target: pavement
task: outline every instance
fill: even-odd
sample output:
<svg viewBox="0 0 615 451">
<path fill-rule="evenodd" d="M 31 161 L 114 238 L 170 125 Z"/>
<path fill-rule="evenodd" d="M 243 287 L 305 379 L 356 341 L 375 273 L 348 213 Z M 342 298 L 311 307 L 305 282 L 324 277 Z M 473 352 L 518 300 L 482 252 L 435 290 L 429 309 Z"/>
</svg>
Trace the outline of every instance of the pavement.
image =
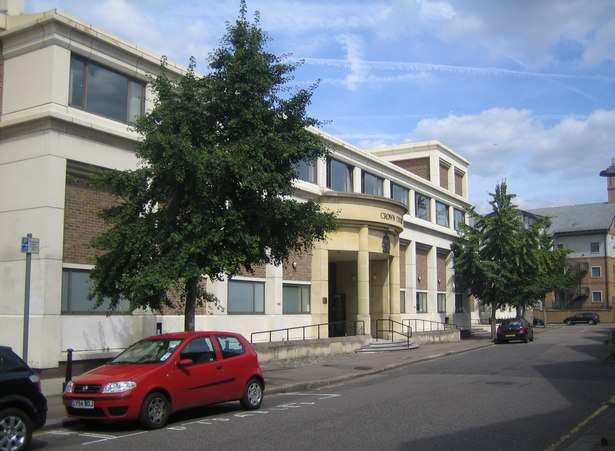
<svg viewBox="0 0 615 451">
<path fill-rule="evenodd" d="M 455 343 L 441 343 L 427 344 L 413 350 L 389 352 L 340 354 L 331 356 L 270 362 L 261 366 L 265 377 L 267 394 L 284 393 L 317 388 L 379 373 L 414 363 L 491 346 L 492 344 L 486 335 L 481 335 L 476 338 L 463 340 Z M 48 416 L 45 429 L 55 428 L 64 424 L 69 425 L 75 422 L 66 417 L 61 394 L 61 387 L 64 379 L 55 378 L 42 381 L 42 390 L 48 400 Z"/>
</svg>

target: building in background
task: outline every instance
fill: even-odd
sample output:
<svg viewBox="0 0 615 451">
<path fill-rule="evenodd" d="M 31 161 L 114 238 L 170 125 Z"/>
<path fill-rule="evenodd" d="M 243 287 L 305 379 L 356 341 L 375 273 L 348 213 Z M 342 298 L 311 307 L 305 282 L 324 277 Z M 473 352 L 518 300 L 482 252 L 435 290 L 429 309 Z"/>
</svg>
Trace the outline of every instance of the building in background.
<svg viewBox="0 0 615 451">
<path fill-rule="evenodd" d="M 615 163 L 600 173 L 600 175 L 607 178 L 608 202 L 565 206 L 530 210 L 534 214 L 551 218 L 550 230 L 554 237 L 555 246 L 570 248 L 569 261 L 572 267 L 586 271 L 586 275 L 576 287 L 554 293 L 546 298 L 547 322 L 560 322 L 577 312 L 596 312 L 603 322 L 615 322 L 615 315 L 613 307 L 615 303 Z M 544 312 L 534 311 L 535 318 L 543 319 Z"/>
<path fill-rule="evenodd" d="M 0 231 L 0 343 L 21 351 L 25 256 L 20 251 L 20 238 L 30 232 L 40 239 L 40 254 L 33 256 L 29 364 L 37 368 L 54 368 L 66 359 L 65 350 L 73 347 L 76 359 L 106 358 L 143 336 L 182 329 L 182 306 L 162 312 L 132 311 L 124 304 L 112 313 L 88 300 L 89 275 L 97 254 L 89 244 L 105 227 L 97 212 L 117 202 L 111 194 L 92 187 L 90 177 L 102 169 L 125 170 L 137 167 L 134 146 L 140 137 L 129 128 L 130 121 L 152 109 L 152 94 L 148 86 L 148 76 L 157 74 L 161 58 L 55 10 L 38 14 L 23 14 L 23 0 L 0 0 L 5 7 L 0 19 Z M 196 328 L 233 330 L 250 337 L 251 332 L 335 321 L 364 321 L 366 333 L 374 332 L 376 318 L 390 318 L 403 322 L 413 318 L 469 324 L 472 308 L 462 294 L 455 292 L 450 247 L 468 204 L 468 162 L 452 150 L 436 141 L 368 151 L 362 150 L 316 129 L 331 151 L 331 157 L 304 165 L 296 182 L 296 199 L 315 199 L 326 208 L 338 212 L 338 229 L 306 255 L 294 255 L 282 266 L 267 265 L 221 282 L 208 283 L 208 288 L 220 300 L 197 311 Z M 343 328 L 321 329 L 321 336 L 347 333 Z M 179 77 L 186 69 L 170 63 L 169 72 Z"/>
</svg>

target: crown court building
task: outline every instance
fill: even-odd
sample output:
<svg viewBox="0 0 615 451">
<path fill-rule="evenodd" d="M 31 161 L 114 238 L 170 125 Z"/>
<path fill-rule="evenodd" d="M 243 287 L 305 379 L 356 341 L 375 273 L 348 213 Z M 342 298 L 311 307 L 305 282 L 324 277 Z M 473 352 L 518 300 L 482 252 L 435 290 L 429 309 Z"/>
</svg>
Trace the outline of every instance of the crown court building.
<svg viewBox="0 0 615 451">
<path fill-rule="evenodd" d="M 159 71 L 159 57 L 55 10 L 38 14 L 23 14 L 23 0 L 0 0 L 0 114 L 0 343 L 21 351 L 22 343 L 25 255 L 20 252 L 20 238 L 29 232 L 40 239 L 40 253 L 32 259 L 29 363 L 35 368 L 54 368 L 67 358 L 63 350 L 73 347 L 76 359 L 105 358 L 144 336 L 153 335 L 160 326 L 163 332 L 182 330 L 181 308 L 161 312 L 131 311 L 124 304 L 112 314 L 88 301 L 89 277 L 96 254 L 89 244 L 105 227 L 96 213 L 116 202 L 110 194 L 92 187 L 88 179 L 102 168 L 125 170 L 137 167 L 134 146 L 139 137 L 126 124 L 150 109 L 153 103 L 146 77 Z M 366 334 L 373 332 L 376 318 L 406 319 L 414 318 L 467 323 L 476 312 L 468 299 L 456 292 L 450 248 L 468 205 L 468 160 L 437 141 L 408 144 L 374 150 L 362 150 L 321 131 L 315 130 L 331 151 L 330 158 L 304 165 L 295 186 L 295 198 L 316 200 L 326 209 L 337 212 L 339 228 L 305 255 L 294 255 L 282 266 L 267 265 L 227 280 L 206 285 L 220 301 L 197 310 L 196 329 L 222 329 L 236 331 L 248 336 L 255 331 L 338 321 L 364 320 Z M 344 329 L 321 329 L 321 336 L 343 334 Z M 184 68 L 171 64 L 170 71 L 183 74 Z"/>
</svg>

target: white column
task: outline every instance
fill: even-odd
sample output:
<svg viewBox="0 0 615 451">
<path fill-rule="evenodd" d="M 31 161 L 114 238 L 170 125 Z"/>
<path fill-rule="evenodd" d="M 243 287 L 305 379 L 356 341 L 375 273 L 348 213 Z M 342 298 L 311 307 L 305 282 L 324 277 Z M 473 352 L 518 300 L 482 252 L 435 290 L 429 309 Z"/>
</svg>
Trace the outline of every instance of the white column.
<svg viewBox="0 0 615 451">
<path fill-rule="evenodd" d="M 449 190 L 450 192 L 455 193 L 455 172 L 456 168 L 453 164 L 449 169 L 448 176 L 448 180 Z"/>
<path fill-rule="evenodd" d="M 430 181 L 434 184 L 438 186 L 439 186 L 439 158 L 437 154 L 431 154 L 430 157 Z"/>
<path fill-rule="evenodd" d="M 406 293 L 407 301 L 409 295 L 410 299 L 407 311 L 409 313 L 416 313 L 416 245 L 416 241 L 412 240 L 409 245 L 406 254 L 406 283 L 407 289 Z"/>
<path fill-rule="evenodd" d="M 427 271 L 427 277 L 428 279 L 427 284 L 428 292 L 427 296 L 428 300 L 428 311 L 431 317 L 438 313 L 437 312 L 437 246 L 432 246 L 428 254 Z"/>
<path fill-rule="evenodd" d="M 454 231 L 454 210 L 453 206 L 449 205 L 448 211 L 449 215 L 449 228 L 453 229 Z"/>
<path fill-rule="evenodd" d="M 357 320 L 361 320 L 364 321 L 365 329 L 365 334 L 370 334 L 371 326 L 370 320 L 369 277 L 369 246 L 368 242 L 369 234 L 368 226 L 361 226 L 359 234 L 359 249 L 357 262 L 358 266 L 357 278 L 358 308 Z"/>
<path fill-rule="evenodd" d="M 409 191 L 409 202 L 408 207 L 409 205 L 409 210 L 408 214 L 412 217 L 415 217 L 415 190 L 411 189 Z"/>
<path fill-rule="evenodd" d="M 321 188 L 326 188 L 327 182 L 327 177 L 326 158 L 319 158 L 316 162 L 316 171 L 317 183 Z"/>
<path fill-rule="evenodd" d="M 357 167 L 353 167 L 353 192 L 357 193 L 361 193 L 362 189 L 361 183 L 362 181 L 361 173 L 361 169 Z"/>
<path fill-rule="evenodd" d="M 383 184 L 383 196 L 386 198 L 391 198 L 391 184 L 390 180 L 386 179 L 384 179 Z"/>
<path fill-rule="evenodd" d="M 266 272 L 265 295 L 265 313 L 268 315 L 283 315 L 283 310 L 282 300 L 283 292 L 283 269 L 282 265 L 277 266 L 269 264 L 265 267 Z"/>
<path fill-rule="evenodd" d="M 432 196 L 430 199 L 430 222 L 435 223 L 436 223 L 436 201 Z"/>
</svg>

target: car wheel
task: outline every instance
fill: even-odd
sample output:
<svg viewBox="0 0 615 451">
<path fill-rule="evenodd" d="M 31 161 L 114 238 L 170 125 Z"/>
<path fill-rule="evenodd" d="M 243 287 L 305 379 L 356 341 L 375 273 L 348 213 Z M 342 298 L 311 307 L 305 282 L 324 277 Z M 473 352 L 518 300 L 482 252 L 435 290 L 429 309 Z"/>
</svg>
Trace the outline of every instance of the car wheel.
<svg viewBox="0 0 615 451">
<path fill-rule="evenodd" d="M 166 425 L 170 414 L 171 406 L 167 397 L 162 392 L 153 392 L 148 395 L 143 402 L 139 418 L 139 421 L 143 428 L 150 430 L 162 428 Z"/>
<path fill-rule="evenodd" d="M 16 408 L 8 408 L 0 411 L 0 449 L 5 450 L 20 451 L 29 449 L 33 430 L 32 422 L 29 416 L 23 410 Z"/>
<path fill-rule="evenodd" d="M 593 321 L 589 321 L 588 324 L 589 325 L 595 325 L 596 323 L 592 320 Z"/>
<path fill-rule="evenodd" d="M 243 397 L 240 402 L 243 408 L 247 410 L 255 410 L 260 408 L 262 402 L 263 396 L 263 385 L 259 379 L 255 378 L 251 378 L 246 385 Z"/>
</svg>

